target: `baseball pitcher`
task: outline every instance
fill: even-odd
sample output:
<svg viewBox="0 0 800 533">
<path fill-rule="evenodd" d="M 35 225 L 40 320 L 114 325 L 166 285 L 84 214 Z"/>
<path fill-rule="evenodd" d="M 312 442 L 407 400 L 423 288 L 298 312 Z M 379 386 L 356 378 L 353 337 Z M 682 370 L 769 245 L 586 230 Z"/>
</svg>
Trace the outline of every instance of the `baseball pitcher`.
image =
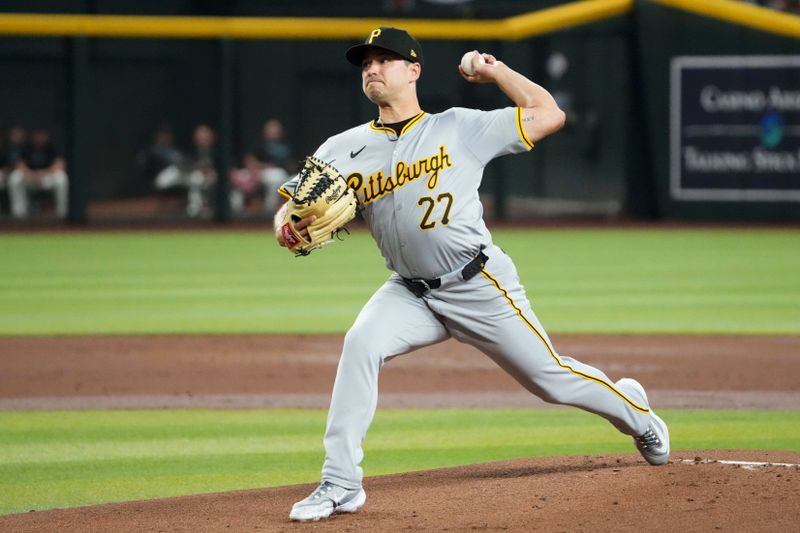
<svg viewBox="0 0 800 533">
<path fill-rule="evenodd" d="M 561 129 L 566 118 L 548 91 L 489 54 L 471 53 L 458 68 L 467 83 L 495 83 L 514 105 L 489 112 L 455 107 L 438 114 L 424 113 L 417 98 L 417 84 L 423 71 L 423 53 L 418 41 L 402 29 L 383 27 L 373 30 L 363 43 L 346 50 L 347 60 L 361 69 L 362 91 L 378 108 L 378 118 L 327 139 L 314 154 L 314 161 L 330 163 L 347 182 L 392 275 L 364 306 L 345 338 L 332 395 L 324 440 L 326 455 L 319 487 L 292 508 L 289 517 L 294 520 L 318 520 L 339 512 L 355 512 L 364 505 L 367 496 L 362 486 L 362 443 L 377 407 L 378 371 L 392 358 L 451 337 L 477 347 L 532 393 L 549 402 L 570 405 L 600 415 L 633 440 L 646 461 L 657 466 L 669 461 L 669 436 L 666 424 L 652 411 L 642 385 L 628 377 L 613 383 L 602 371 L 557 353 L 532 309 L 511 258 L 494 244 L 483 220 L 478 191 L 485 165 L 498 156 L 531 150 L 536 142 Z M 283 247 L 310 238 L 320 214 L 287 216 L 291 200 L 275 216 L 276 238 Z M 291 199 L 300 177 L 295 177 L 280 188 L 283 195 Z M 317 186 L 303 186 L 308 190 L 322 190 Z"/>
</svg>

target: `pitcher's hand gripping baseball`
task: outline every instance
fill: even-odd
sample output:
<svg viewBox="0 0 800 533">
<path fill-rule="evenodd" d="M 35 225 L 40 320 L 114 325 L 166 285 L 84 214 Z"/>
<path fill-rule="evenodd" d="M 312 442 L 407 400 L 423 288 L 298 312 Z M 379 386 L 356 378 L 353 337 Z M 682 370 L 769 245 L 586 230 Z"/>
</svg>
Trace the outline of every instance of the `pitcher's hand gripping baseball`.
<svg viewBox="0 0 800 533">
<path fill-rule="evenodd" d="M 295 191 L 288 203 L 280 232 L 286 247 L 298 256 L 304 256 L 332 241 L 333 236 L 355 217 L 358 207 L 358 202 L 354 191 L 348 187 L 346 179 L 333 166 L 312 156 L 307 156 L 304 162 Z M 300 221 L 313 215 L 317 217 L 305 227 L 309 238 L 305 238 L 296 224 Z"/>
</svg>

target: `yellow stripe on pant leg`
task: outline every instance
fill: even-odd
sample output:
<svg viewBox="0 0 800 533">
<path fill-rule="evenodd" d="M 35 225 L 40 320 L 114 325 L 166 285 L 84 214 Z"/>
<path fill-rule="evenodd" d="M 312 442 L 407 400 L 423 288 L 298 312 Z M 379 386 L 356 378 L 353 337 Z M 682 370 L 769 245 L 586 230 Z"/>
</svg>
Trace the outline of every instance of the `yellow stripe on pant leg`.
<svg viewBox="0 0 800 533">
<path fill-rule="evenodd" d="M 524 315 L 519 307 L 513 301 L 506 290 L 501 287 L 498 281 L 494 278 L 485 270 L 480 273 L 495 286 L 501 293 L 518 315 L 543 343 L 547 349 L 551 357 L 555 360 L 559 367 L 566 369 L 572 373 L 584 379 L 598 383 L 606 387 L 621 398 L 632 407 L 637 410 L 644 413 L 650 413 L 649 409 L 639 405 L 623 394 L 611 384 L 599 378 L 578 371 L 568 365 L 563 363 L 555 353 L 545 338 L 536 328 Z"/>
</svg>

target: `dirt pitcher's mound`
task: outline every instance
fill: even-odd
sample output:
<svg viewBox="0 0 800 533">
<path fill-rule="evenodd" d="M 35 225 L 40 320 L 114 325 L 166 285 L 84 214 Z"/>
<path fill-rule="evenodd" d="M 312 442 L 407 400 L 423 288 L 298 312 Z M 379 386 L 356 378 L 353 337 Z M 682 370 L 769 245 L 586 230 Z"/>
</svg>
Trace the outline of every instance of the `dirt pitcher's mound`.
<svg viewBox="0 0 800 533">
<path fill-rule="evenodd" d="M 650 467 L 637 455 L 526 459 L 371 478 L 364 481 L 368 496 L 365 508 L 353 515 L 341 515 L 316 523 L 293 523 L 286 518 L 292 503 L 310 493 L 312 484 L 50 511 L 0 517 L 0 530 L 20 532 L 37 531 L 81 532 L 108 531 L 218 532 L 223 531 L 453 531 L 478 530 L 535 531 L 794 531 L 800 518 L 800 453 L 774 452 L 705 451 L 676 453 L 668 466 Z"/>
</svg>

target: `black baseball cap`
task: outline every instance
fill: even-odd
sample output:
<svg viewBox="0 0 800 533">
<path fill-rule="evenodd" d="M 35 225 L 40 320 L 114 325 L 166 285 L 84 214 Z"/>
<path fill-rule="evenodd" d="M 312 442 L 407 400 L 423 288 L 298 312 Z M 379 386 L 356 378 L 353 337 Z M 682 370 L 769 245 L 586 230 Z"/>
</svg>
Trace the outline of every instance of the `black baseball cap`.
<svg viewBox="0 0 800 533">
<path fill-rule="evenodd" d="M 346 57 L 349 62 L 360 67 L 364 55 L 370 49 L 380 49 L 390 51 L 411 62 L 423 63 L 422 49 L 418 41 L 406 31 L 402 29 L 390 27 L 381 27 L 372 31 L 367 37 L 363 44 L 356 45 L 348 49 L 346 53 Z"/>
</svg>

